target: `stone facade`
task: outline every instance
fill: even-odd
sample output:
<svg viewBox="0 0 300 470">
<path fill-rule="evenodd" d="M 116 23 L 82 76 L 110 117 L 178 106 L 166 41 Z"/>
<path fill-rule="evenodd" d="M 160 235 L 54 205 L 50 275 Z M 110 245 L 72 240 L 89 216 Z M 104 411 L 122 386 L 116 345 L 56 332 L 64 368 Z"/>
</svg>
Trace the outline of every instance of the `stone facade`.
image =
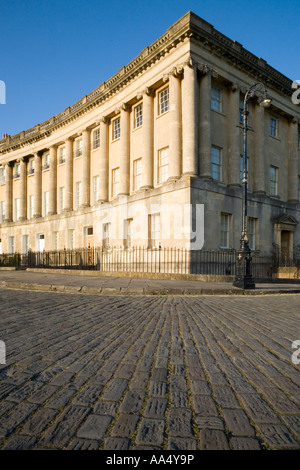
<svg viewBox="0 0 300 470">
<path fill-rule="evenodd" d="M 246 50 L 241 45 L 216 31 L 213 26 L 189 12 L 167 30 L 165 34 L 106 82 L 61 113 L 30 129 L 13 136 L 5 136 L 0 142 L 0 227 L 1 249 L 2 253 L 50 250 L 88 246 L 135 245 L 151 247 L 166 246 L 211 249 L 239 248 L 242 210 L 241 158 L 243 153 L 241 107 L 245 93 L 256 82 L 263 82 L 273 100 L 268 110 L 258 106 L 259 94 L 249 101 L 249 125 L 252 132 L 248 132 L 249 186 L 248 230 L 251 248 L 269 254 L 274 243 L 290 253 L 300 243 L 299 166 L 299 130 L 300 108 L 292 102 L 292 81 Z M 195 224 L 204 229 L 204 237 L 197 231 L 197 243 L 194 239 Z M 203 211 L 196 212 L 196 204 L 202 205 Z"/>
</svg>

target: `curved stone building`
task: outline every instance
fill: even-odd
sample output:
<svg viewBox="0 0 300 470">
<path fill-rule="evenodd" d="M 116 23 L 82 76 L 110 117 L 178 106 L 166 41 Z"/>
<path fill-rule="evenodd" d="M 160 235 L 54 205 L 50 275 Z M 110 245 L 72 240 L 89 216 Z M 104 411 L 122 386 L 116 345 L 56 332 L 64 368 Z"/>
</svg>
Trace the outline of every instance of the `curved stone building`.
<svg viewBox="0 0 300 470">
<path fill-rule="evenodd" d="M 0 233 L 2 253 L 70 249 L 88 246 L 141 246 L 152 248 L 168 246 L 210 250 L 239 248 L 242 213 L 242 172 L 243 138 L 241 114 L 245 93 L 255 83 L 262 81 L 272 99 L 271 107 L 266 109 L 259 106 L 259 94 L 249 101 L 248 163 L 249 170 L 248 231 L 251 248 L 270 255 L 274 244 L 290 253 L 300 244 L 299 227 L 300 214 L 299 197 L 299 127 L 300 109 L 292 100 L 292 81 L 259 58 L 219 32 L 209 23 L 189 11 L 153 44 L 144 48 L 138 56 L 95 90 L 65 110 L 32 128 L 13 136 L 4 135 L 0 143 Z"/>
</svg>

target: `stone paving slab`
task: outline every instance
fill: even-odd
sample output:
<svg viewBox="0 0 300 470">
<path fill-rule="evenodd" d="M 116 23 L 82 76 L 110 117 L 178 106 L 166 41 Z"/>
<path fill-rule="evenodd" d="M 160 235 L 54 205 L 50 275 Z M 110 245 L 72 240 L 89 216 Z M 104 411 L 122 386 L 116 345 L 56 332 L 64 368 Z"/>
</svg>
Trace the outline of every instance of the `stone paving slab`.
<svg viewBox="0 0 300 470">
<path fill-rule="evenodd" d="M 300 365 L 292 363 L 292 342 L 300 338 L 299 296 L 295 295 L 241 296 L 119 296 L 80 295 L 42 291 L 0 289 L 0 340 L 6 344 L 6 364 L 0 365 L 0 450 L 33 450 L 40 449 L 137 451 L 142 450 L 219 450 L 300 449 Z"/>
</svg>

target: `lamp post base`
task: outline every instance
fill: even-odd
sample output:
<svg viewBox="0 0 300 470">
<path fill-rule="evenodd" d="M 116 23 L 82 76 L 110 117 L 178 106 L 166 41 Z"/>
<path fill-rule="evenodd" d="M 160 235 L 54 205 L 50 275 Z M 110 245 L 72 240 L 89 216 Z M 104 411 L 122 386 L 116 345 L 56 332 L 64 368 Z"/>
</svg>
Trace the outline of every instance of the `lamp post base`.
<svg viewBox="0 0 300 470">
<path fill-rule="evenodd" d="M 249 276 L 239 277 L 237 275 L 233 283 L 233 286 L 243 289 L 255 289 L 255 284 L 254 280 L 252 276 Z"/>
<path fill-rule="evenodd" d="M 251 250 L 241 250 L 238 254 L 236 265 L 236 274 L 235 279 L 233 283 L 233 286 L 243 289 L 255 289 L 255 283 L 251 273 L 252 272 L 251 265 L 252 261 L 251 254 Z"/>
</svg>

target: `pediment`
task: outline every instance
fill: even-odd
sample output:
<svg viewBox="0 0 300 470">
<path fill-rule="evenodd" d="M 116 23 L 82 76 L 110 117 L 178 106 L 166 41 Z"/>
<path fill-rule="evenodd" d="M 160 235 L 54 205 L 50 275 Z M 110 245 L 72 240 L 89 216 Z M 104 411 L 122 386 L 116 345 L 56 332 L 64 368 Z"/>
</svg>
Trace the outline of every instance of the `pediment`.
<svg viewBox="0 0 300 470">
<path fill-rule="evenodd" d="M 289 214 L 282 214 L 281 216 L 277 217 L 272 221 L 277 224 L 288 224 L 294 226 L 298 224 L 298 222 L 295 218 L 295 217 Z"/>
</svg>

